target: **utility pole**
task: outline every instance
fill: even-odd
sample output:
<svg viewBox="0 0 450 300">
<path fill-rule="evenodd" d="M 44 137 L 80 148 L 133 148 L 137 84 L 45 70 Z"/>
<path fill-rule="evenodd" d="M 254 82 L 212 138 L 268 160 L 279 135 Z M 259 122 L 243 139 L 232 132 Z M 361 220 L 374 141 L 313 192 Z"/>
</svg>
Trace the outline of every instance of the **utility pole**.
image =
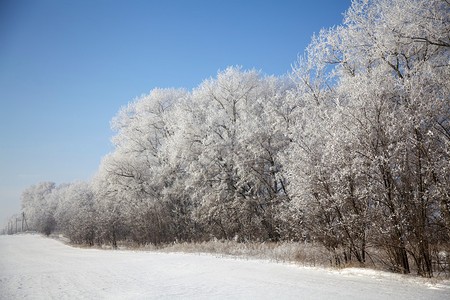
<svg viewBox="0 0 450 300">
<path fill-rule="evenodd" d="M 28 225 L 25 217 L 25 213 L 23 211 L 22 214 L 23 221 L 25 224 L 27 232 L 29 229 L 28 230 Z M 23 227 L 23 222 L 22 225 Z"/>
</svg>

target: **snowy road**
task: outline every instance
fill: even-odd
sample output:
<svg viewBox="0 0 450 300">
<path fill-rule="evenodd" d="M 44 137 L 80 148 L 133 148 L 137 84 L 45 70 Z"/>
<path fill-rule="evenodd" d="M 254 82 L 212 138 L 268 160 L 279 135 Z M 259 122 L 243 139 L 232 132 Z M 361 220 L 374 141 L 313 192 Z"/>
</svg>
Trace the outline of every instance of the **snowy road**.
<svg viewBox="0 0 450 300">
<path fill-rule="evenodd" d="M 181 299 L 450 299 L 450 286 L 443 284 L 432 286 L 399 276 L 379 272 L 351 269 L 340 272 L 286 265 L 257 260 L 243 260 L 228 258 L 217 258 L 209 255 L 169 254 L 149 252 L 117 251 L 72 248 L 54 240 L 41 237 L 37 235 L 21 235 L 17 236 L 0 236 L 0 299 L 171 299 L 176 298 Z"/>
</svg>

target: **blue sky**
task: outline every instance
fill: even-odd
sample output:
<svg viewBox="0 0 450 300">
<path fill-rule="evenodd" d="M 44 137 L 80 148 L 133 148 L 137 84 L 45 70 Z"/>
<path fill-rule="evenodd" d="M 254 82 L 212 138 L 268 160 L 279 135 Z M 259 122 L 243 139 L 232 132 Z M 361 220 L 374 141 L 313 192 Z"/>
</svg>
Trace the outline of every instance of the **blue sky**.
<svg viewBox="0 0 450 300">
<path fill-rule="evenodd" d="M 244 1 L 177 1 L 37 0 L 1 0 L 0 6 L 0 227 L 5 218 L 20 210 L 20 193 L 24 188 L 41 181 L 53 181 L 59 183 L 90 179 L 96 172 L 102 157 L 113 150 L 110 140 L 114 133 L 109 129 L 109 122 L 123 105 L 156 87 L 183 87 L 189 90 L 228 66 L 241 65 L 245 69 L 256 69 L 270 75 L 282 75 L 289 71 L 298 54 L 303 52 L 314 32 L 341 23 L 343 14 L 352 1 L 330 0 L 300 1 Z"/>
</svg>

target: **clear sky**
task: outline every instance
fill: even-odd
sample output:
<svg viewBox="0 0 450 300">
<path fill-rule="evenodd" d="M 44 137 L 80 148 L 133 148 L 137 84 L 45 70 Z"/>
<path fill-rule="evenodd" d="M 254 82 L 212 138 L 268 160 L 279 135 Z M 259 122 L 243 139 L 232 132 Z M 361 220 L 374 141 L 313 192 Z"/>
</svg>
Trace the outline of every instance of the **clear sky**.
<svg viewBox="0 0 450 300">
<path fill-rule="evenodd" d="M 110 129 L 109 122 L 123 105 L 156 87 L 182 87 L 190 90 L 228 66 L 241 65 L 245 69 L 257 69 L 266 74 L 282 75 L 289 72 L 299 53 L 303 53 L 313 34 L 324 28 L 340 24 L 351 1 L 335 0 L 294 1 L 276 0 L 269 1 L 223 0 L 148 1 L 66 0 L 0 0 L 0 227 L 6 217 L 20 211 L 20 195 L 22 190 L 40 181 L 53 181 L 59 183 L 90 179 L 96 172 L 102 157 L 113 150 L 110 140 L 114 133 Z"/>
</svg>

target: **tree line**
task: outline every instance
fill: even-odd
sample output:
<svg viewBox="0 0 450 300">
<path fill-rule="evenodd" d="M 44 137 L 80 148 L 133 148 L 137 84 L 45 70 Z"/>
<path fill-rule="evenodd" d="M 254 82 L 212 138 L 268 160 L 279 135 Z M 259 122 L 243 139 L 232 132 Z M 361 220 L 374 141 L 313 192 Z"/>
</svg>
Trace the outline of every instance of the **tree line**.
<svg viewBox="0 0 450 300">
<path fill-rule="evenodd" d="M 219 71 L 216 78 L 207 79 L 191 91 L 180 89 L 155 89 L 123 107 L 112 121 L 114 151 L 104 157 L 97 173 L 91 181 L 57 185 L 50 182 L 39 183 L 24 190 L 21 200 L 29 227 L 48 234 L 55 230 L 62 232 L 75 243 L 117 245 L 118 241 L 129 240 L 139 244 L 157 244 L 204 241 L 213 239 L 266 242 L 300 241 L 320 244 L 329 251 L 331 262 L 336 265 L 382 263 L 394 272 L 409 273 L 414 270 L 423 277 L 450 270 L 450 126 L 449 122 L 450 68 L 450 3 L 445 0 L 361 0 L 352 2 L 341 25 L 319 32 L 294 65 L 291 73 L 281 77 L 263 75 L 258 71 L 232 67 Z"/>
</svg>

